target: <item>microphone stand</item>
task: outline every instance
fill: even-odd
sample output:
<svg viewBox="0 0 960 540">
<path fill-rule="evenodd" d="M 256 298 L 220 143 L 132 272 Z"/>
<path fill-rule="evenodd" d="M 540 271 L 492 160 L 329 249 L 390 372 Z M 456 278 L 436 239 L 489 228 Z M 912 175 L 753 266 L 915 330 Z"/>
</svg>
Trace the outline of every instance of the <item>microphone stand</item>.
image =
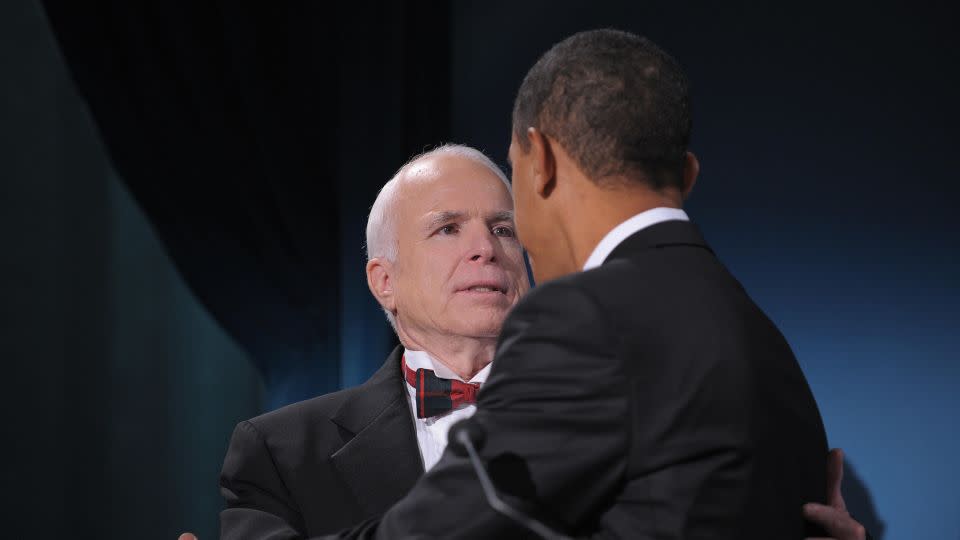
<svg viewBox="0 0 960 540">
<path fill-rule="evenodd" d="M 480 459 L 470 435 L 466 429 L 455 432 L 455 440 L 464 448 L 479 479 L 487 501 L 494 510 L 506 516 L 547 540 L 572 540 L 571 538 L 553 530 L 541 522 L 512 507 L 500 498 Z"/>
</svg>

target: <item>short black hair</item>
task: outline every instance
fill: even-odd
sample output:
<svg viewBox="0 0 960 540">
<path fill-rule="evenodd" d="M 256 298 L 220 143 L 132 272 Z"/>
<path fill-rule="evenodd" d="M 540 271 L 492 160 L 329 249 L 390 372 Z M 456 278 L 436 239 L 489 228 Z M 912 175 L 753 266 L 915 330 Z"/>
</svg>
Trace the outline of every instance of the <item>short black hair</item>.
<svg viewBox="0 0 960 540">
<path fill-rule="evenodd" d="M 682 173 L 691 130 L 689 83 L 678 62 L 648 39 L 631 33 L 609 29 L 580 32 L 556 44 L 540 58 L 525 76 L 515 100 L 513 114 L 513 131 L 523 151 L 529 151 L 527 127 L 534 127 L 558 141 L 587 176 L 598 183 L 609 177 L 625 177 L 642 181 L 657 190 L 667 187 L 682 188 Z"/>
</svg>

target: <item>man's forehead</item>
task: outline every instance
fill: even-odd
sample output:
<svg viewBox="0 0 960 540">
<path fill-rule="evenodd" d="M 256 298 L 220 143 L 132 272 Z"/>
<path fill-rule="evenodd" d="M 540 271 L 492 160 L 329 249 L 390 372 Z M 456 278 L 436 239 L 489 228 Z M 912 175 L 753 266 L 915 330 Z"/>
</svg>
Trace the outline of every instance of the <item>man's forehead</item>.
<svg viewBox="0 0 960 540">
<path fill-rule="evenodd" d="M 503 181 L 485 166 L 475 162 L 469 165 L 461 163 L 453 167 L 445 167 L 430 163 L 418 163 L 414 163 L 401 177 L 399 188 L 406 205 L 419 208 L 421 212 L 436 211 L 465 211 L 478 206 L 496 206 L 498 210 L 512 210 L 512 199 Z M 471 161 L 467 158 L 459 159 Z"/>
<path fill-rule="evenodd" d="M 471 157 L 454 154 L 441 154 L 422 158 L 408 165 L 401 176 L 405 180 L 415 184 L 430 183 L 448 183 L 468 181 L 486 182 L 494 180 L 502 185 L 502 180 L 486 165 Z"/>
</svg>

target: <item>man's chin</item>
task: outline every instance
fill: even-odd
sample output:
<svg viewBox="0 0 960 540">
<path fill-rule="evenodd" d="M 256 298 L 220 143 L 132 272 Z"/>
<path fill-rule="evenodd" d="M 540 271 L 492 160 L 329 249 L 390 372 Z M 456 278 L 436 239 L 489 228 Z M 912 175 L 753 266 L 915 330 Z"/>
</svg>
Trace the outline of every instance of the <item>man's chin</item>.
<svg viewBox="0 0 960 540">
<path fill-rule="evenodd" d="M 483 317 L 474 317 L 467 319 L 463 319 L 459 326 L 462 330 L 462 335 L 466 335 L 480 339 L 487 338 L 495 338 L 499 336 L 506 314 L 506 310 L 500 313 L 491 313 Z"/>
</svg>

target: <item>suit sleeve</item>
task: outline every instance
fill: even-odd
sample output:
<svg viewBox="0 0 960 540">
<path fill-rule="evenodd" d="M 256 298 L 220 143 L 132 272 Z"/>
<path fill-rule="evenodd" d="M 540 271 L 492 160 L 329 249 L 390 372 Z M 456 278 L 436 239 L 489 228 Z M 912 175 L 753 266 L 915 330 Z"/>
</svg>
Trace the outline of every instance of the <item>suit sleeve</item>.
<svg viewBox="0 0 960 540">
<path fill-rule="evenodd" d="M 572 535 L 593 529 L 599 509 L 615 495 L 623 481 L 628 440 L 628 394 L 615 357 L 616 344 L 600 309 L 590 297 L 570 285 L 554 283 L 540 286 L 519 305 L 505 323 L 491 376 L 479 394 L 477 412 L 471 420 L 484 430 L 488 439 L 479 452 L 497 488 L 511 502 Z M 517 538 L 527 533 L 489 507 L 470 462 L 447 450 L 438 464 L 416 484 L 413 490 L 385 514 L 378 527 L 367 526 L 361 534 L 347 530 L 339 536 L 390 538 Z"/>
<path fill-rule="evenodd" d="M 221 540 L 252 539 L 291 540 L 304 538 L 301 514 L 293 503 L 276 467 L 265 440 L 252 423 L 246 421 L 238 424 L 233 433 L 220 477 L 221 492 L 226 502 L 226 509 L 221 512 Z"/>
</svg>

